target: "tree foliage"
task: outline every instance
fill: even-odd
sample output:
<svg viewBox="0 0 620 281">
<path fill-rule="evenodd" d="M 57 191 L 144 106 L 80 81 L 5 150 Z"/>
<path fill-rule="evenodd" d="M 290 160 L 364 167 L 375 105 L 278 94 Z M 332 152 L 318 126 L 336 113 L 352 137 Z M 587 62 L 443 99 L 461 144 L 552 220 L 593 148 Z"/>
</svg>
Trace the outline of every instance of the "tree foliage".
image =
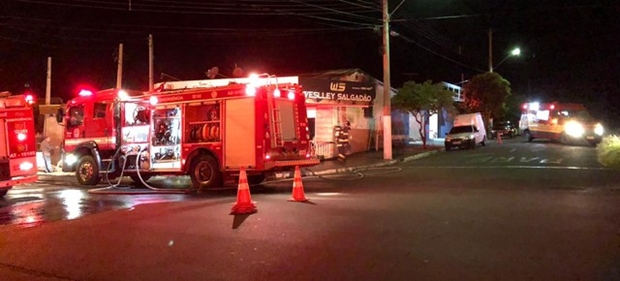
<svg viewBox="0 0 620 281">
<path fill-rule="evenodd" d="M 488 72 L 475 76 L 463 86 L 462 93 L 464 101 L 464 106 L 468 112 L 481 112 L 485 119 L 487 125 L 491 118 L 499 118 L 504 116 L 505 110 L 505 104 L 511 93 L 510 83 L 499 74 L 492 72 Z"/>
<path fill-rule="evenodd" d="M 423 147 L 426 148 L 426 142 L 425 121 L 427 116 L 441 112 L 442 108 L 451 113 L 455 112 L 453 104 L 453 93 L 447 89 L 440 83 L 433 84 L 430 79 L 420 84 L 413 81 L 408 81 L 399 89 L 397 94 L 392 98 L 391 103 L 394 108 L 411 113 L 419 125 L 419 132 L 423 143 Z"/>
</svg>

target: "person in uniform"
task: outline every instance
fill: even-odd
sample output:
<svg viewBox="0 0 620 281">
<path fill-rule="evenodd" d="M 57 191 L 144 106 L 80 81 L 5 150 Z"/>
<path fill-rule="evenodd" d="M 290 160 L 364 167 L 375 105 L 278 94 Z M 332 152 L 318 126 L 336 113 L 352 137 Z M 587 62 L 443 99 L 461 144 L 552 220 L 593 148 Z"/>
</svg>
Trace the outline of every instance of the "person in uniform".
<svg viewBox="0 0 620 281">
<path fill-rule="evenodd" d="M 350 136 L 350 122 L 346 121 L 343 126 L 338 129 L 340 130 L 337 130 L 337 138 L 338 156 L 338 160 L 342 162 L 346 162 L 346 156 L 351 153 L 350 152 L 350 142 L 349 144 Z"/>
</svg>

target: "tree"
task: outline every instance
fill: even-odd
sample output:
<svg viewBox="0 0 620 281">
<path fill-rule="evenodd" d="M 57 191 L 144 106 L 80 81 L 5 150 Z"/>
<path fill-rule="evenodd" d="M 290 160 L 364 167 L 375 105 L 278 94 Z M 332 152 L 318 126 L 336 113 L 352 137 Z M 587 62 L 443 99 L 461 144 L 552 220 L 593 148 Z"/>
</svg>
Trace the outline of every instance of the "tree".
<svg viewBox="0 0 620 281">
<path fill-rule="evenodd" d="M 500 75 L 494 72 L 488 72 L 474 76 L 470 81 L 465 84 L 462 90 L 462 94 L 464 99 L 464 107 L 470 112 L 481 112 L 488 127 L 488 125 L 491 118 L 498 118 L 504 116 L 504 107 L 507 99 L 511 94 L 510 83 Z"/>
<path fill-rule="evenodd" d="M 408 81 L 399 89 L 397 94 L 391 99 L 392 107 L 411 113 L 419 125 L 419 132 L 422 139 L 424 149 L 426 149 L 426 141 L 427 141 L 425 128 L 426 124 L 426 117 L 436 113 L 441 112 L 442 108 L 451 113 L 455 111 L 453 104 L 453 93 L 447 89 L 440 83 L 433 84 L 429 79 L 425 83 L 419 84 L 413 81 Z"/>
</svg>

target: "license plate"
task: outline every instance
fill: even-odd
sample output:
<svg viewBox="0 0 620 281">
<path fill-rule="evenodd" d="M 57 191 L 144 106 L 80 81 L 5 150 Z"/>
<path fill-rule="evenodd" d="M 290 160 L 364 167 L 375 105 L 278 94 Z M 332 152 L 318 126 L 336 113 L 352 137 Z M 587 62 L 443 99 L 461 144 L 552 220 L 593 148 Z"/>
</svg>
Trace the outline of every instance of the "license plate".
<svg viewBox="0 0 620 281">
<path fill-rule="evenodd" d="M 594 139 L 594 136 L 588 136 L 586 137 L 589 141 L 590 140 Z"/>
<path fill-rule="evenodd" d="M 461 144 L 461 141 L 455 141 L 452 143 L 456 145 Z"/>
</svg>

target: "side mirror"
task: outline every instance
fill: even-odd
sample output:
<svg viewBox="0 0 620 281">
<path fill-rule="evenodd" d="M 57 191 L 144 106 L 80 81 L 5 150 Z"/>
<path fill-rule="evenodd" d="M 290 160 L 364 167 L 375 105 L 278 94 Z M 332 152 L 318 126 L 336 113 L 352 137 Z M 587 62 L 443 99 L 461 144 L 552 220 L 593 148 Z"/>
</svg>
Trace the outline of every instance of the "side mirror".
<svg viewBox="0 0 620 281">
<path fill-rule="evenodd" d="M 60 107 L 57 111 L 56 116 L 56 120 L 58 124 L 59 122 L 59 124 L 63 122 L 64 116 L 64 110 L 61 108 Z"/>
</svg>

